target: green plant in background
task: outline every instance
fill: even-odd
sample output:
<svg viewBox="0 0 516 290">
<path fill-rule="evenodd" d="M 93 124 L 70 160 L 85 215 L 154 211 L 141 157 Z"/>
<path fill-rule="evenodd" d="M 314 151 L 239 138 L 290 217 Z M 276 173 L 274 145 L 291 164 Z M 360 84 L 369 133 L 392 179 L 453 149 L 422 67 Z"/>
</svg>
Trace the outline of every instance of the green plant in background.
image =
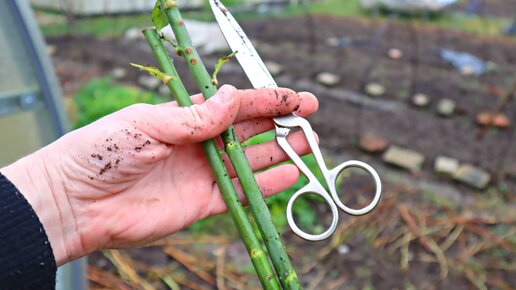
<svg viewBox="0 0 516 290">
<path fill-rule="evenodd" d="M 269 198 L 266 201 L 273 219 L 274 224 L 279 232 L 282 233 L 286 230 L 287 223 L 285 210 L 288 202 L 291 196 L 308 182 L 305 176 L 301 175 L 296 184 L 288 189 Z M 298 199 L 294 208 L 294 214 L 299 227 L 309 232 L 317 233 L 322 232 L 320 227 L 317 222 L 317 216 L 311 205 L 315 203 L 323 202 L 323 200 L 312 195 L 308 195 L 304 198 Z M 189 227 L 189 231 L 196 233 L 207 233 L 217 235 L 229 235 L 233 237 L 237 237 L 236 233 L 231 225 L 230 217 L 226 214 L 207 218 L 194 224 Z M 303 160 L 314 173 L 317 167 L 313 156 L 310 155 L 302 157 Z"/>
<path fill-rule="evenodd" d="M 110 78 L 94 79 L 82 87 L 74 97 L 74 102 L 77 107 L 78 114 L 73 126 L 75 129 L 86 125 L 100 118 L 130 105 L 138 103 L 144 103 L 155 104 L 167 101 L 154 93 L 143 91 L 138 88 L 119 85 L 115 85 Z"/>
<path fill-rule="evenodd" d="M 286 214 L 285 210 L 290 197 L 298 190 L 308 183 L 307 177 L 301 175 L 295 185 L 286 190 L 271 197 L 266 200 L 268 206 L 272 216 L 275 225 L 279 232 L 284 232 L 287 225 Z M 323 200 L 314 195 L 308 195 L 304 198 L 297 199 L 294 209 L 294 215 L 296 216 L 298 225 L 307 231 L 317 233 L 320 226 L 317 226 L 317 217 L 315 212 L 312 207 L 313 203 L 323 202 Z M 230 217 L 226 214 L 207 218 L 196 223 L 189 227 L 189 230 L 194 233 L 227 234 L 237 237 L 232 227 L 226 226 L 231 224 Z M 242 143 L 243 146 L 249 146 L 261 144 L 275 140 L 275 135 L 274 131 L 269 131 L 253 137 Z M 302 157 L 303 160 L 320 181 L 324 184 L 322 175 L 320 173 L 315 160 L 311 154 Z M 291 164 L 291 161 L 286 162 Z"/>
<path fill-rule="evenodd" d="M 294 186 L 268 199 L 267 202 L 271 212 L 275 219 L 275 224 L 280 231 L 283 231 L 287 225 L 286 214 L 285 210 L 290 199 L 293 194 L 307 184 L 308 182 L 307 178 L 302 174 Z M 302 198 L 298 199 L 293 209 L 297 225 L 306 231 L 316 233 L 322 232 L 320 226 L 316 226 L 317 216 L 311 205 L 313 203 L 317 203 L 323 200 L 314 195 L 307 195 Z M 301 157 L 305 163 L 313 172 L 317 172 L 318 166 L 317 168 L 315 160 L 312 155 Z"/>
<path fill-rule="evenodd" d="M 292 195 L 308 183 L 308 179 L 302 173 L 295 185 L 284 191 L 268 199 L 267 200 L 267 204 L 274 218 L 274 222 L 279 231 L 283 232 L 287 223 L 285 210 L 289 200 Z M 294 208 L 294 214 L 297 219 L 297 224 L 302 228 L 310 232 L 318 232 L 319 228 L 315 227 L 317 218 L 315 213 L 310 204 L 322 202 L 324 200 L 314 195 L 307 195 L 306 197 L 298 199 Z M 249 146 L 256 145 L 276 140 L 274 131 L 269 131 L 256 136 L 243 143 L 244 146 Z M 323 176 L 320 172 L 314 157 L 312 154 L 301 157 L 304 162 L 316 176 L 322 184 L 325 184 Z M 290 160 L 286 163 L 292 163 Z"/>
</svg>

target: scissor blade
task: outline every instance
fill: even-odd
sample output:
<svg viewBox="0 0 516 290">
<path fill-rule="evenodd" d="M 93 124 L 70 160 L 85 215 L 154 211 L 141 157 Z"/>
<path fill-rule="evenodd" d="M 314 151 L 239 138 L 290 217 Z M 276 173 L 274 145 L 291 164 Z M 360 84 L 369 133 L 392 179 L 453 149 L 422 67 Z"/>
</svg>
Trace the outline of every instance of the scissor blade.
<svg viewBox="0 0 516 290">
<path fill-rule="evenodd" d="M 236 57 L 254 88 L 269 87 L 278 87 L 266 66 L 260 57 L 252 44 L 238 23 L 222 3 L 218 0 L 210 0 L 210 4 L 216 19 L 226 40 L 233 51 L 237 51 Z"/>
</svg>

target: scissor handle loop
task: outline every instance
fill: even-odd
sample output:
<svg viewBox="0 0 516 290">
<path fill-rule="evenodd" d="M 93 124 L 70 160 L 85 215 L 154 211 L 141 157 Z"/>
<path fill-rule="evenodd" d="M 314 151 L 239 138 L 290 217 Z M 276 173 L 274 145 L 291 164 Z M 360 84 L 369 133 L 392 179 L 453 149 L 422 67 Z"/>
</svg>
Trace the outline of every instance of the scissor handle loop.
<svg viewBox="0 0 516 290">
<path fill-rule="evenodd" d="M 287 217 L 287 221 L 289 225 L 295 234 L 304 239 L 310 241 L 320 241 L 326 239 L 332 235 L 336 229 L 338 221 L 338 209 L 330 196 L 325 192 L 324 188 L 318 188 L 319 186 L 311 182 L 296 192 L 290 199 L 287 205 L 286 212 Z M 332 220 L 331 224 L 328 229 L 324 232 L 316 235 L 307 233 L 299 228 L 295 222 L 293 215 L 293 207 L 296 200 L 306 194 L 315 194 L 322 197 L 330 208 L 332 213 Z"/>
<path fill-rule="evenodd" d="M 357 216 L 366 214 L 373 210 L 377 205 L 380 200 L 381 196 L 382 187 L 380 178 L 377 172 L 369 165 L 363 162 L 354 160 L 350 160 L 341 164 L 329 171 L 327 179 L 328 185 L 330 189 L 330 194 L 337 206 L 345 212 L 351 215 Z M 369 204 L 362 208 L 358 209 L 354 209 L 347 206 L 343 203 L 338 196 L 336 189 L 336 182 L 338 177 L 342 172 L 344 170 L 350 168 L 359 168 L 367 172 L 373 179 L 375 186 L 375 191 L 373 200 Z"/>
</svg>

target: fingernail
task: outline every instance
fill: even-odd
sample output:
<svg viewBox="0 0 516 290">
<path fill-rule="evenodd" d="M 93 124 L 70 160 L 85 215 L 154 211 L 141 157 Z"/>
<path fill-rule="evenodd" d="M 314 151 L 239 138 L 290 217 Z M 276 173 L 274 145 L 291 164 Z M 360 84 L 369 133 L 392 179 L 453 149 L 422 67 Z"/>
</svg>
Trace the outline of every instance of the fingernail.
<svg viewBox="0 0 516 290">
<path fill-rule="evenodd" d="M 222 85 L 224 86 L 220 87 L 217 93 L 218 98 L 217 99 L 218 102 L 221 103 L 226 103 L 230 101 L 231 101 L 235 94 L 234 93 L 236 90 L 236 88 L 230 85 Z"/>
</svg>

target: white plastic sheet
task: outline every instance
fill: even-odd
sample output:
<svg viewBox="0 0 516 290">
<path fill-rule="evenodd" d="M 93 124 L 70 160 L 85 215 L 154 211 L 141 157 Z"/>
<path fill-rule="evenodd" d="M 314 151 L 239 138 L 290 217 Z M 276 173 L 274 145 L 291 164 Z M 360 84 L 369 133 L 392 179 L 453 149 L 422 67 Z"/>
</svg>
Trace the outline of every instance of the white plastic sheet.
<svg viewBox="0 0 516 290">
<path fill-rule="evenodd" d="M 205 53 L 210 54 L 216 52 L 226 52 L 231 51 L 217 23 L 215 22 L 207 22 L 191 20 L 185 20 L 185 25 L 187 28 L 194 46 Z M 172 39 L 176 39 L 169 24 L 160 31 L 168 37 Z"/>
<path fill-rule="evenodd" d="M 363 8 L 369 9 L 375 7 L 379 6 L 394 10 L 405 11 L 437 11 L 441 10 L 450 5 L 458 1 L 456 0 L 361 0 L 360 2 Z"/>
</svg>

